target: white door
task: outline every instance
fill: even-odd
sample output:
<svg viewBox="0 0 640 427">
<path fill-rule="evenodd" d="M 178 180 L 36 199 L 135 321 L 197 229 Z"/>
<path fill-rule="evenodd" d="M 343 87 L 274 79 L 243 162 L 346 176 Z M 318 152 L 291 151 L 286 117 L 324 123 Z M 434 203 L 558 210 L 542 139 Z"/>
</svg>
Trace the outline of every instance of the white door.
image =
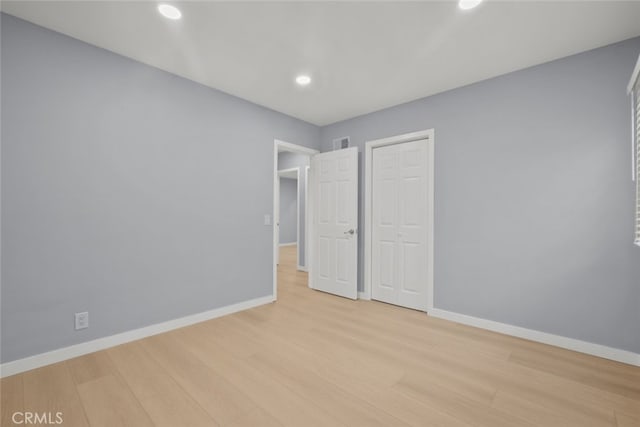
<svg viewBox="0 0 640 427">
<path fill-rule="evenodd" d="M 426 140 L 420 140 L 377 148 L 373 148 L 372 225 L 372 299 L 406 307 L 426 311 L 427 307 L 428 273 L 427 253 L 428 211 L 427 199 L 428 189 L 428 176 L 427 171 L 428 157 Z"/>
<path fill-rule="evenodd" d="M 358 220 L 357 216 L 358 200 L 358 152 L 356 147 L 319 154 L 312 156 L 311 177 L 314 197 L 313 218 L 312 279 L 311 284 L 314 289 L 353 299 L 357 299 L 357 238 Z"/>
</svg>

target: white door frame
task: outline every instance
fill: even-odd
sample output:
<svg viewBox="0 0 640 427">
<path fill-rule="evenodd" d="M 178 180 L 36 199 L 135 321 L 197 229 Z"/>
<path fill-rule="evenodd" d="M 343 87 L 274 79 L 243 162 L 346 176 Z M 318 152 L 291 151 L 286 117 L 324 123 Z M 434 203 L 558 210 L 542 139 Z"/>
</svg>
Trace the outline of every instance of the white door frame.
<svg viewBox="0 0 640 427">
<path fill-rule="evenodd" d="M 305 239 L 305 266 L 298 265 L 298 270 L 309 272 L 309 239 L 310 241 L 309 232 L 309 193 L 309 178 L 310 164 L 305 167 L 305 219 L 304 225 L 305 229 L 304 231 Z"/>
<path fill-rule="evenodd" d="M 435 164 L 434 129 L 420 131 L 366 142 L 365 147 L 365 168 L 364 229 L 364 291 L 361 295 L 361 299 L 371 299 L 372 292 L 371 271 L 372 219 L 373 153 L 373 149 L 385 146 L 420 140 L 425 140 L 429 157 L 427 176 L 429 177 L 428 181 L 427 210 L 429 220 L 426 225 L 428 236 L 427 241 L 428 259 L 426 260 L 428 268 L 427 287 L 427 311 L 431 311 L 433 307 L 434 295 L 434 196 Z"/>
<path fill-rule="evenodd" d="M 272 224 L 273 236 L 272 248 L 273 252 L 273 287 L 272 296 L 274 301 L 277 300 L 277 285 L 278 281 L 277 272 L 278 253 L 279 249 L 278 238 L 278 230 L 275 223 L 277 204 L 279 204 L 278 190 L 279 188 L 278 162 L 278 152 L 290 152 L 312 156 L 320 152 L 317 150 L 275 139 L 274 140 L 273 163 L 273 216 L 274 220 Z M 307 229 L 310 233 L 306 235 L 306 241 L 308 241 L 310 235 L 313 231 L 312 219 L 313 199 L 313 194 L 306 193 L 306 197 L 308 201 L 307 205 L 308 209 L 307 220 Z M 306 266 L 310 273 L 312 268 L 310 253 L 305 251 Z M 309 287 L 311 287 L 311 274 L 309 275 Z M 306 247 L 312 247 L 310 244 Z"/>
</svg>

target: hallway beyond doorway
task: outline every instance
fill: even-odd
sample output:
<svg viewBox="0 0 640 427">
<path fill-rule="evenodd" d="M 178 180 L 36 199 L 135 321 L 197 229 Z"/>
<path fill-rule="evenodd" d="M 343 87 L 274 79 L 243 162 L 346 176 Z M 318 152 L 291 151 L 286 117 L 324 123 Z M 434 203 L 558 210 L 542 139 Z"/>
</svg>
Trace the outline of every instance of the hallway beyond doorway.
<svg viewBox="0 0 640 427">
<path fill-rule="evenodd" d="M 297 269 L 297 245 L 290 245 L 288 246 L 281 246 L 279 249 L 280 252 L 278 270 L 278 294 L 279 298 L 290 296 L 291 292 L 295 293 L 297 290 L 302 289 L 305 291 L 309 291 L 308 284 L 308 273 Z"/>
</svg>

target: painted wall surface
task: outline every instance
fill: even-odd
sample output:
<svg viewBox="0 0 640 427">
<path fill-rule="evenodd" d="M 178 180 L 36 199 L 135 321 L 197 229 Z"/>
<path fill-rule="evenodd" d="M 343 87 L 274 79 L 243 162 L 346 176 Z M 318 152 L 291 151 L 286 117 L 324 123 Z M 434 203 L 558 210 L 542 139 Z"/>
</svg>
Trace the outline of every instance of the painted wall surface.
<svg viewBox="0 0 640 427">
<path fill-rule="evenodd" d="M 630 105 L 625 89 L 640 51 L 640 37 L 583 53 L 321 128 L 322 151 L 330 151 L 333 138 L 349 135 L 362 152 L 366 141 L 431 128 L 435 128 L 435 304 L 437 308 L 640 353 L 640 249 L 633 245 L 634 184 L 631 180 Z M 359 277 L 362 281 L 363 254 L 362 235 L 360 239 Z M 360 223 L 364 220 L 361 180 Z"/>
<path fill-rule="evenodd" d="M 279 225 L 279 244 L 297 243 L 297 234 L 298 223 L 296 218 L 298 211 L 298 193 L 297 189 L 298 185 L 298 181 L 294 179 L 280 177 L 280 212 Z"/>
<path fill-rule="evenodd" d="M 306 183 L 305 168 L 310 165 L 310 157 L 307 155 L 289 152 L 283 152 L 278 154 L 278 169 L 283 170 L 297 167 L 300 171 L 300 177 L 299 196 L 300 204 L 299 211 L 300 233 L 300 244 L 298 248 L 298 265 L 306 267 L 306 255 L 305 251 L 306 247 L 306 232 L 304 227 L 306 216 Z"/>
<path fill-rule="evenodd" d="M 199 312 L 272 294 L 272 229 L 263 225 L 263 216 L 272 212 L 273 139 L 279 139 L 330 151 L 333 138 L 349 135 L 353 144 L 363 148 L 365 141 L 430 128 L 436 128 L 436 204 L 435 303 L 438 308 L 633 351 L 640 352 L 640 250 L 632 245 L 634 185 L 631 181 L 629 103 L 624 90 L 640 49 L 640 39 L 633 39 L 329 126 L 319 128 L 3 14 L 1 40 L 2 239 L 1 362 L 8 361 Z M 73 312 L 90 311 L 90 329 L 73 332 Z M 362 279 L 362 242 L 359 275 Z"/>
<path fill-rule="evenodd" d="M 8 361 L 223 306 L 272 294 L 272 227 L 263 225 L 263 215 L 272 213 L 274 137 L 317 149 L 320 128 L 65 36 L 2 14 L 2 95 L 2 296 L 1 305 L 2 363 Z M 73 313 L 89 311 L 90 328 L 77 332 L 73 330 Z"/>
</svg>

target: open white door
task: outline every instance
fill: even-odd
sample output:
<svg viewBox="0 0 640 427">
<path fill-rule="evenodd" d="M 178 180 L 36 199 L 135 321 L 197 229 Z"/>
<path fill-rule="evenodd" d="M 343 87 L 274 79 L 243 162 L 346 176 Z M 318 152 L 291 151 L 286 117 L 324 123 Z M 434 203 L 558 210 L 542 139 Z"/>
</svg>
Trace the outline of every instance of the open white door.
<svg viewBox="0 0 640 427">
<path fill-rule="evenodd" d="M 351 148 L 318 154 L 312 156 L 311 183 L 314 196 L 313 214 L 312 285 L 314 289 L 357 300 L 357 247 L 358 218 L 357 214 L 358 202 L 358 151 L 356 146 Z"/>
</svg>

